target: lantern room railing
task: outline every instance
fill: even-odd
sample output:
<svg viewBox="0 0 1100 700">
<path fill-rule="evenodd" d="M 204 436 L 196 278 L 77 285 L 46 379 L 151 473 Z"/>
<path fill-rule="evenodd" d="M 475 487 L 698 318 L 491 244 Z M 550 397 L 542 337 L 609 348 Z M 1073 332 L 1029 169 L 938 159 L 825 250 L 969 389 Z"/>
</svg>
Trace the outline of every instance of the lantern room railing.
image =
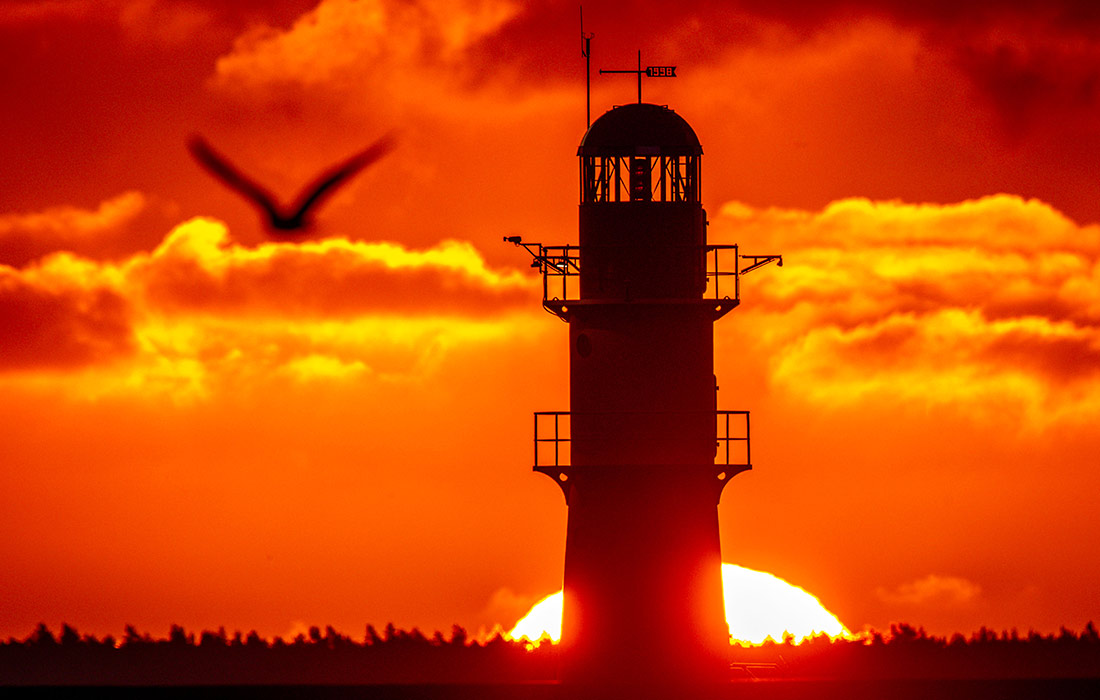
<svg viewBox="0 0 1100 700">
<path fill-rule="evenodd" d="M 577 302 L 581 300 L 579 279 L 581 271 L 581 248 L 577 246 L 544 246 L 540 244 L 521 244 L 529 247 L 533 257 L 532 266 L 539 269 L 543 277 L 543 302 Z M 707 260 L 706 274 L 708 291 L 703 299 L 724 300 L 739 300 L 739 277 L 744 271 L 740 270 L 738 262 L 741 257 L 737 245 L 708 245 L 704 247 Z M 723 285 L 722 278 L 733 278 Z"/>
<path fill-rule="evenodd" d="M 546 310 L 567 321 L 568 307 L 573 304 L 614 303 L 626 300 L 608 299 L 590 300 L 582 299 L 580 293 L 580 280 L 582 251 L 580 246 L 545 246 L 539 243 L 526 243 L 518 235 L 503 239 L 526 249 L 532 256 L 531 267 L 538 269 L 543 277 L 543 305 Z M 702 245 L 707 267 L 706 272 L 707 292 L 699 299 L 659 300 L 665 302 L 714 304 L 716 314 L 720 317 L 737 306 L 740 299 L 740 276 L 771 262 L 777 262 L 782 267 L 782 255 L 740 255 L 738 244 L 728 245 Z M 644 299 L 632 299 L 638 303 L 655 301 Z"/>
</svg>

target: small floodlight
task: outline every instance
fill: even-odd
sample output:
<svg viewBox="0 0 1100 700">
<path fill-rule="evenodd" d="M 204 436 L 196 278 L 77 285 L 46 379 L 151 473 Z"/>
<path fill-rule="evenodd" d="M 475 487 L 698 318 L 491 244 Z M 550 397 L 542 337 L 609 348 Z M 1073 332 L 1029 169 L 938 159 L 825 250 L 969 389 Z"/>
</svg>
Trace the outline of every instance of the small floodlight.
<svg viewBox="0 0 1100 700">
<path fill-rule="evenodd" d="M 522 236 L 509 236 L 504 238 L 504 241 L 519 245 L 522 243 Z"/>
</svg>

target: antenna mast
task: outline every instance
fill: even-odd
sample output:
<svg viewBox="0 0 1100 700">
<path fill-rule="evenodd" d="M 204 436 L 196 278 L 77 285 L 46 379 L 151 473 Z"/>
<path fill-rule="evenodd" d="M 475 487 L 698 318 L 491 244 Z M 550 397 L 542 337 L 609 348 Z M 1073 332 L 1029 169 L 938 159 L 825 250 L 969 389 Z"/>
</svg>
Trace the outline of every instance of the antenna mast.
<svg viewBox="0 0 1100 700">
<path fill-rule="evenodd" d="M 590 109 L 591 102 L 590 95 L 590 51 L 591 41 L 594 36 L 593 32 L 586 34 L 583 27 L 583 6 L 580 6 L 580 25 L 582 45 L 581 53 L 586 59 L 586 123 L 589 128 L 591 126 Z"/>
</svg>

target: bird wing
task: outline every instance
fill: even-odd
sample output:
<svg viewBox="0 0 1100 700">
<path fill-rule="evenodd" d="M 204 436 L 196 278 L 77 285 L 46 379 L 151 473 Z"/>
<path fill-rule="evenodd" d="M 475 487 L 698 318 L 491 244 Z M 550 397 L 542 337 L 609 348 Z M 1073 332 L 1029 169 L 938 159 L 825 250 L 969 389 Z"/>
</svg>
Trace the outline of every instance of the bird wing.
<svg viewBox="0 0 1100 700">
<path fill-rule="evenodd" d="M 201 165 L 228 187 L 249 199 L 262 208 L 273 224 L 283 217 L 271 193 L 256 182 L 246 176 L 223 156 L 212 148 L 201 136 L 195 135 L 188 139 L 188 149 Z"/>
<path fill-rule="evenodd" d="M 385 155 L 393 146 L 393 135 L 386 135 L 376 141 L 366 149 L 325 171 L 304 188 L 296 201 L 291 218 L 301 220 L 309 208 L 314 206 L 325 196 L 331 193 L 333 189 Z"/>
</svg>

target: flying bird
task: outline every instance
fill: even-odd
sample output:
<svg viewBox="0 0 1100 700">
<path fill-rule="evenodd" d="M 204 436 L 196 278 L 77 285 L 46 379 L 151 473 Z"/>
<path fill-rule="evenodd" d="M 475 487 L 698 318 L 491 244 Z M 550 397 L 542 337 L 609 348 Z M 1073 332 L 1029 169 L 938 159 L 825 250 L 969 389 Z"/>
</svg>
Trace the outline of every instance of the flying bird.
<svg viewBox="0 0 1100 700">
<path fill-rule="evenodd" d="M 244 174 L 198 134 L 189 138 L 187 145 L 190 152 L 201 165 L 228 187 L 255 203 L 264 212 L 269 227 L 280 232 L 301 232 L 309 228 L 311 222 L 309 215 L 314 208 L 337 187 L 383 156 L 392 148 L 393 138 L 388 135 L 381 138 L 362 151 L 325 171 L 305 187 L 291 206 L 286 208 L 277 203 L 271 192 Z"/>
</svg>

